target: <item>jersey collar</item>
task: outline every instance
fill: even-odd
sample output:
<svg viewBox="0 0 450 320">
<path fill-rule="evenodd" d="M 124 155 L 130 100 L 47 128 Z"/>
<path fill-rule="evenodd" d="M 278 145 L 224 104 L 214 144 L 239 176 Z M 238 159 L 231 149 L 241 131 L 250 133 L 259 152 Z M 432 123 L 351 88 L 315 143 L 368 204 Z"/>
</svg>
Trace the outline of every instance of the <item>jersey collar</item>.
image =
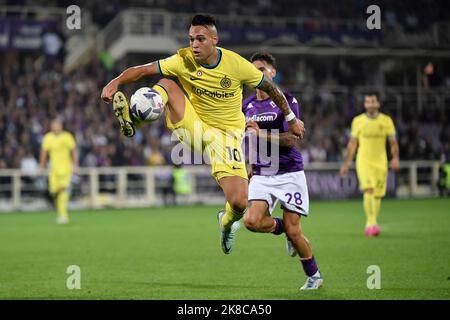
<svg viewBox="0 0 450 320">
<path fill-rule="evenodd" d="M 365 114 L 366 118 L 370 119 L 368 120 L 373 120 L 377 119 L 380 115 L 380 113 L 379 111 L 375 117 L 370 117 L 366 111 Z"/>
<path fill-rule="evenodd" d="M 212 69 L 218 66 L 221 60 L 222 56 L 222 51 L 218 48 L 216 48 L 218 55 L 217 61 L 212 65 L 203 64 L 199 63 L 202 67 L 209 69 Z"/>
</svg>

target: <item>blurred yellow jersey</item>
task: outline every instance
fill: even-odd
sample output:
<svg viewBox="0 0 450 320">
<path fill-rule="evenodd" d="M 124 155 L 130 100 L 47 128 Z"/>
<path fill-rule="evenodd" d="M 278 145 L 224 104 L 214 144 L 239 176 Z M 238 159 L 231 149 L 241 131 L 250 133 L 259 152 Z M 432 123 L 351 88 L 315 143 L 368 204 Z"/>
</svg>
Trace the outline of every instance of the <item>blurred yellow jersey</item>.
<svg viewBox="0 0 450 320">
<path fill-rule="evenodd" d="M 42 148 L 49 153 L 50 165 L 50 170 L 51 174 L 62 175 L 71 175 L 73 166 L 72 159 L 72 151 L 76 146 L 75 140 L 72 135 L 72 134 L 66 131 L 62 131 L 61 133 L 57 134 L 50 132 L 44 135 L 42 144 Z"/>
<path fill-rule="evenodd" d="M 200 119 L 208 125 L 223 130 L 227 128 L 238 128 L 244 130 L 245 126 L 245 118 L 242 112 L 242 89 L 244 84 L 257 88 L 263 82 L 264 74 L 251 63 L 236 53 L 232 51 L 217 47 L 218 55 L 218 59 L 214 65 L 203 65 L 197 62 L 194 58 L 190 47 L 179 49 L 176 54 L 157 62 L 158 68 L 160 73 L 165 76 L 176 76 L 187 93 L 192 104 Z"/>
<path fill-rule="evenodd" d="M 357 116 L 353 119 L 351 129 L 351 135 L 358 140 L 358 148 L 356 160 L 358 162 L 387 167 L 386 139 L 395 135 L 396 134 L 393 120 L 387 115 L 380 112 L 376 118 L 369 118 L 366 113 Z"/>
</svg>

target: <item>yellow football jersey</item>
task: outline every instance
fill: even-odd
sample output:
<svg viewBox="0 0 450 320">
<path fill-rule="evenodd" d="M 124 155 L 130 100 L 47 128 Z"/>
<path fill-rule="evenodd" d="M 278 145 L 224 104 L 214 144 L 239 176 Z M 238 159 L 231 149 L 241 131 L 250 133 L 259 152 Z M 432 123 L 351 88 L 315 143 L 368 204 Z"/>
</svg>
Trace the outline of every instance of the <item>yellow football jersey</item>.
<svg viewBox="0 0 450 320">
<path fill-rule="evenodd" d="M 355 117 L 352 122 L 351 131 L 351 135 L 358 140 L 358 149 L 356 159 L 357 162 L 362 162 L 382 166 L 387 166 L 386 139 L 396 135 L 394 124 L 392 120 L 387 114 L 379 113 L 377 117 L 372 119 L 364 113 Z"/>
<path fill-rule="evenodd" d="M 157 63 L 159 71 L 163 76 L 176 76 L 188 95 L 193 106 L 201 120 L 211 126 L 223 130 L 227 128 L 238 128 L 243 130 L 245 127 L 245 118 L 242 112 L 242 91 L 243 83 L 256 88 L 263 82 L 264 74 L 251 63 L 236 53 L 232 51 L 217 47 L 218 55 L 218 59 L 214 65 L 203 65 L 197 62 L 194 58 L 191 48 L 187 47 L 177 51 L 177 53 L 165 59 L 159 60 Z"/>
<path fill-rule="evenodd" d="M 62 131 L 59 135 L 52 132 L 45 134 L 43 140 L 42 144 L 42 148 L 49 153 L 50 165 L 50 170 L 52 174 L 60 175 L 64 175 L 71 174 L 72 170 L 72 157 L 71 152 L 76 146 L 75 140 L 72 135 L 72 134 L 66 131 Z"/>
</svg>

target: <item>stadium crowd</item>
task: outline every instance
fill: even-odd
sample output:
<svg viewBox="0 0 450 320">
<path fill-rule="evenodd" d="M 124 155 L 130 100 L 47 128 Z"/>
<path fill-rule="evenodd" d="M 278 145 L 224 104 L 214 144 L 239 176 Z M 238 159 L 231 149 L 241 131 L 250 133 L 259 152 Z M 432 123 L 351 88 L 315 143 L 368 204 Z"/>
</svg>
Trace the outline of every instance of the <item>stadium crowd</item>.
<svg viewBox="0 0 450 320">
<path fill-rule="evenodd" d="M 100 59 L 95 58 L 88 64 L 80 67 L 68 74 L 64 72 L 61 59 L 38 53 L 9 52 L 1 54 L 0 91 L 0 168 L 21 168 L 25 170 L 31 170 L 36 167 L 42 136 L 48 131 L 51 118 L 57 116 L 63 118 L 66 129 L 72 132 L 75 136 L 80 154 L 80 166 L 87 166 L 153 165 L 170 163 L 172 146 L 171 136 L 162 119 L 139 130 L 133 139 L 124 138 L 120 132 L 110 106 L 100 102 L 99 95 L 104 84 L 126 66 L 135 64 L 125 58 L 117 63 L 110 69 L 105 67 Z M 289 86 L 301 102 L 301 116 L 305 123 L 307 130 L 306 138 L 300 144 L 306 162 L 321 161 L 341 161 L 348 138 L 351 118 L 356 114 L 363 111 L 361 96 L 355 93 L 338 94 L 324 86 L 312 87 L 318 82 L 313 72 L 306 71 L 301 75 L 294 69 L 294 75 L 287 73 L 289 68 L 280 68 L 284 73 L 279 80 L 283 86 L 283 79 L 292 79 L 302 76 L 297 82 L 290 82 Z M 450 159 L 450 132 L 448 108 L 446 112 L 429 112 L 425 109 L 421 114 L 409 108 L 399 116 L 395 116 L 402 159 Z M 125 91 L 129 97 L 139 84 L 126 86 Z M 306 84 L 313 84 L 304 87 L 302 81 Z"/>
<path fill-rule="evenodd" d="M 156 9 L 162 9 L 172 12 L 207 12 L 211 14 L 236 15 L 248 15 L 278 17 L 297 17 L 312 18 L 317 20 L 338 19 L 358 19 L 366 15 L 365 9 L 373 2 L 362 0 L 343 0 L 339 1 L 319 0 L 255 0 L 247 1 L 231 0 L 225 1 L 195 0 L 136 0 L 122 1 L 118 0 L 100 1 L 93 1 L 81 0 L 77 1 L 65 0 L 0 0 L 0 5 L 30 6 L 41 5 L 56 7 L 67 7 L 74 4 L 87 9 L 94 13 L 94 22 L 103 27 L 112 20 L 117 13 L 129 7 L 140 7 Z M 375 3 L 383 9 L 382 19 L 392 28 L 400 26 L 408 30 L 420 30 L 432 22 L 439 21 L 448 21 L 450 17 L 450 8 L 447 0 L 430 0 L 422 1 L 412 0 L 400 1 L 380 0 Z"/>
</svg>

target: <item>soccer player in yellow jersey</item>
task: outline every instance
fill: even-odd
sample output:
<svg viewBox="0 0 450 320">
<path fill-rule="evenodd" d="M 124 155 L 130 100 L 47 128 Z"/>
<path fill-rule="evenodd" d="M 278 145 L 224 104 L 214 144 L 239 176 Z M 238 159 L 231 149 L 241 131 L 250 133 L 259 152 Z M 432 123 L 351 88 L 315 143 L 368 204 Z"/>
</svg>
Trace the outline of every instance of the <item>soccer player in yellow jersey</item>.
<svg viewBox="0 0 450 320">
<path fill-rule="evenodd" d="M 119 85 L 132 82 L 146 76 L 160 75 L 177 77 L 188 96 L 184 94 L 182 90 L 174 81 L 164 78 L 159 81 L 153 88 L 162 98 L 165 109 L 166 124 L 184 143 L 192 145 L 192 139 L 201 138 L 201 151 L 205 151 L 210 158 L 212 169 L 212 174 L 224 192 L 226 200 L 225 209 L 218 212 L 218 220 L 221 232 L 221 245 L 225 254 L 230 253 L 239 221 L 247 210 L 248 184 L 245 161 L 241 146 L 245 128 L 245 119 L 241 109 L 243 84 L 265 91 L 282 111 L 289 125 L 289 131 L 302 138 L 304 132 L 303 123 L 295 118 L 284 95 L 272 81 L 264 77 L 263 73 L 238 54 L 217 46 L 219 39 L 214 18 L 208 15 L 196 15 L 192 18 L 189 34 L 190 47 L 179 49 L 177 53 L 165 59 L 139 66 L 128 68 L 104 87 L 100 97 L 106 102 L 113 101 L 113 107 L 121 125 L 121 131 L 128 136 L 134 135 L 135 128 L 125 96 L 118 89 Z M 222 144 L 219 139 L 211 139 L 217 134 L 223 137 Z"/>
<path fill-rule="evenodd" d="M 40 168 L 45 169 L 48 156 L 50 161 L 49 176 L 49 192 L 54 196 L 57 212 L 57 223 L 62 224 L 67 224 L 69 220 L 67 208 L 69 198 L 69 194 L 68 190 L 72 175 L 77 170 L 78 164 L 78 154 L 75 140 L 71 133 L 63 130 L 62 122 L 55 118 L 51 123 L 51 132 L 44 135 L 40 154 Z"/>
<path fill-rule="evenodd" d="M 385 196 L 388 168 L 388 162 L 386 150 L 386 138 L 389 142 L 392 156 L 391 167 L 395 172 L 399 167 L 399 155 L 398 146 L 394 124 L 391 118 L 387 115 L 380 112 L 380 105 L 378 97 L 375 93 L 365 94 L 364 105 L 366 112 L 355 117 L 352 122 L 351 129 L 351 137 L 347 147 L 347 152 L 345 160 L 340 170 L 340 174 L 343 178 L 348 172 L 349 164 L 358 148 L 356 159 L 356 169 L 360 188 L 363 193 L 363 199 L 364 209 L 366 216 L 366 226 L 364 232 L 366 236 L 379 236 L 380 230 L 377 221 L 381 203 L 381 198 Z"/>
</svg>

